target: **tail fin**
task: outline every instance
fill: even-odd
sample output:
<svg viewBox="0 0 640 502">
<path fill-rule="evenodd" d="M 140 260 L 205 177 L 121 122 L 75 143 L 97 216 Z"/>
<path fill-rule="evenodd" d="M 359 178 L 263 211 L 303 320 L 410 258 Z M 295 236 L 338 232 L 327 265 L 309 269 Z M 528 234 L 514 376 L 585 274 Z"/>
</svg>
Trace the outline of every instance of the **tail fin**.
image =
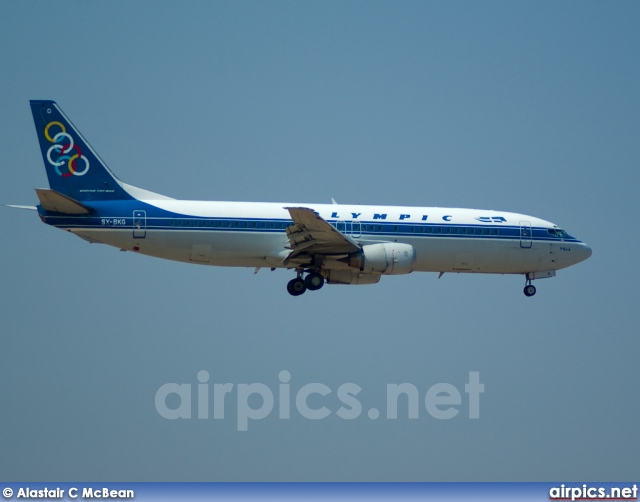
<svg viewBox="0 0 640 502">
<path fill-rule="evenodd" d="M 55 191 L 79 201 L 104 200 L 128 200 L 133 198 L 124 187 L 128 186 L 118 180 L 54 101 L 42 100 L 32 100 L 30 103 L 43 158 L 50 186 Z"/>
</svg>

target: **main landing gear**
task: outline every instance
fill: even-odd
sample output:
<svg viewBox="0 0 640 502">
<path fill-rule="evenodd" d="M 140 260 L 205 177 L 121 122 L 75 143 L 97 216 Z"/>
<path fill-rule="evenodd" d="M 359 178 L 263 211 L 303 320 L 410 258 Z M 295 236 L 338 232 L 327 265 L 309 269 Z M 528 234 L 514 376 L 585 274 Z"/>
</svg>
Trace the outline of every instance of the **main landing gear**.
<svg viewBox="0 0 640 502">
<path fill-rule="evenodd" d="M 320 289 L 323 287 L 325 280 L 323 276 L 316 271 L 309 272 L 303 280 L 301 270 L 297 277 L 291 280 L 287 285 L 287 291 L 293 296 L 298 296 L 303 294 L 306 290 L 315 291 Z"/>
</svg>

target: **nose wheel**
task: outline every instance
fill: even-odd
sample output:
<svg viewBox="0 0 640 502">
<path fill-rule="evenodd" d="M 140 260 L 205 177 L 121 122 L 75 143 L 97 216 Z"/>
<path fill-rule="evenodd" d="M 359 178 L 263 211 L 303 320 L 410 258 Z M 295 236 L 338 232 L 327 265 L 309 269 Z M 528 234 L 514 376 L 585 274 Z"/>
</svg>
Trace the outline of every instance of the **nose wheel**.
<svg viewBox="0 0 640 502">
<path fill-rule="evenodd" d="M 527 278 L 525 287 L 524 288 L 524 292 L 525 296 L 530 297 L 534 296 L 536 293 L 536 287 L 531 284 L 531 279 L 529 278 L 529 274 L 527 274 Z"/>
</svg>

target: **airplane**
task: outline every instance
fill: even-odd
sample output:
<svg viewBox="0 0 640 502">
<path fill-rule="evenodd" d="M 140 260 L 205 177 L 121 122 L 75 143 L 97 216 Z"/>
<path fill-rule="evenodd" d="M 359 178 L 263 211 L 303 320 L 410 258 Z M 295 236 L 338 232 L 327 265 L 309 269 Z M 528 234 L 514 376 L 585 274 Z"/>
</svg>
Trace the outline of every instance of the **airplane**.
<svg viewBox="0 0 640 502">
<path fill-rule="evenodd" d="M 591 248 L 553 223 L 532 216 L 502 211 L 455 208 L 359 205 L 317 204 L 234 202 L 178 200 L 124 183 L 116 177 L 54 101 L 33 99 L 30 104 L 50 188 L 35 190 L 40 203 L 36 206 L 10 206 L 36 210 L 44 223 L 74 234 L 91 243 L 104 243 L 126 251 L 183 262 L 219 266 L 262 268 L 293 270 L 296 276 L 287 283 L 287 291 L 294 296 L 321 289 L 325 284 L 361 285 L 378 283 L 383 275 L 402 275 L 415 272 L 456 273 L 519 274 L 525 277 L 524 294 L 529 298 L 537 292 L 532 280 L 554 277 L 557 271 L 586 260 L 592 253 Z"/>
</svg>

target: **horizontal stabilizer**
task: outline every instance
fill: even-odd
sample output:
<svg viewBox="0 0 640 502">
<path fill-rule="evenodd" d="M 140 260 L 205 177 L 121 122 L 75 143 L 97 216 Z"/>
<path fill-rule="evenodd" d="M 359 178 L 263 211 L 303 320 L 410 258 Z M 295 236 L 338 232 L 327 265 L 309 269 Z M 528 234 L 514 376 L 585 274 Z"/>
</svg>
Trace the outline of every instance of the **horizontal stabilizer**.
<svg viewBox="0 0 640 502">
<path fill-rule="evenodd" d="M 43 208 L 48 211 L 57 212 L 67 214 L 86 214 L 90 213 L 90 209 L 74 199 L 64 195 L 54 190 L 48 189 L 35 189 L 38 197 Z"/>
<path fill-rule="evenodd" d="M 37 210 L 37 207 L 35 206 L 17 205 L 7 205 L 7 207 L 22 209 L 31 210 Z"/>
</svg>

